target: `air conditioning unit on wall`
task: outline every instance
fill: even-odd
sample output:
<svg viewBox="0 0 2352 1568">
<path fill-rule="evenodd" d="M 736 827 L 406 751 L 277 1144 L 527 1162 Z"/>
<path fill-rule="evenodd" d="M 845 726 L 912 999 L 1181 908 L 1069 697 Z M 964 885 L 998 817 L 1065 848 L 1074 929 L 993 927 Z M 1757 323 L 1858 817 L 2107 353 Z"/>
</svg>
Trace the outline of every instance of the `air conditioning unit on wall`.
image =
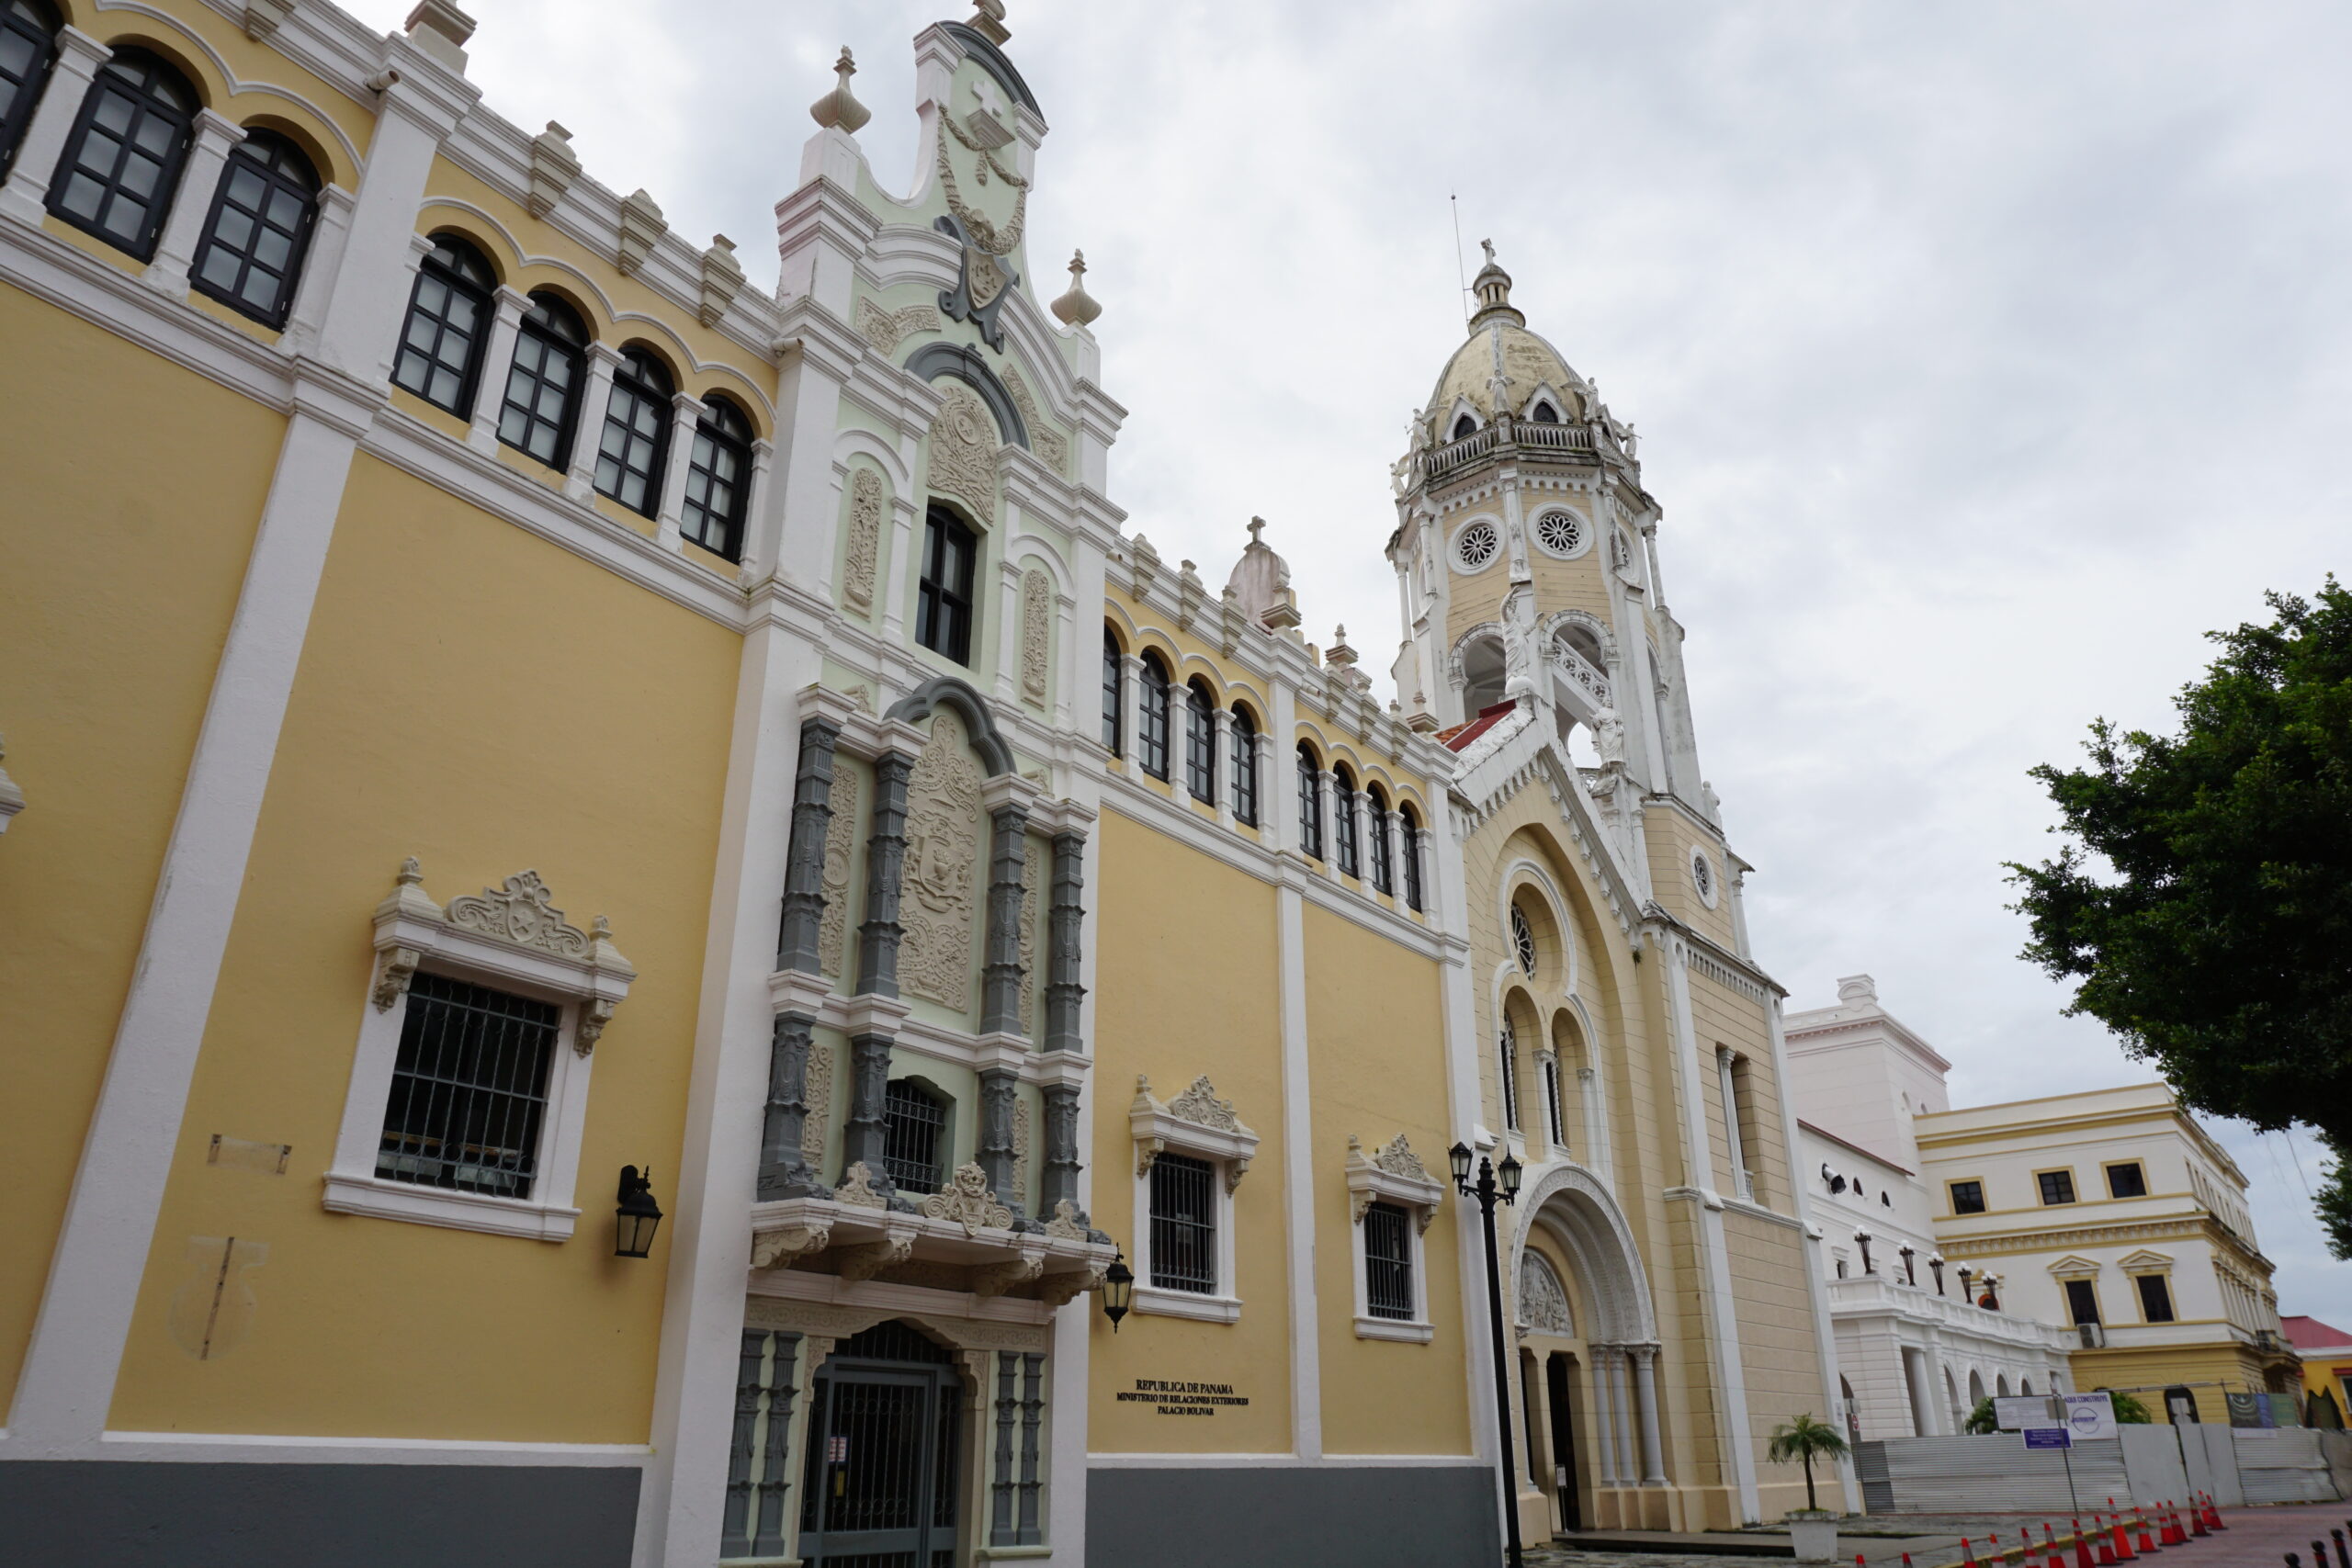
<svg viewBox="0 0 2352 1568">
<path fill-rule="evenodd" d="M 2076 1325 L 2080 1345 L 2083 1348 L 2093 1349 L 2105 1348 L 2104 1326 L 2098 1323 L 2083 1323 Z"/>
</svg>

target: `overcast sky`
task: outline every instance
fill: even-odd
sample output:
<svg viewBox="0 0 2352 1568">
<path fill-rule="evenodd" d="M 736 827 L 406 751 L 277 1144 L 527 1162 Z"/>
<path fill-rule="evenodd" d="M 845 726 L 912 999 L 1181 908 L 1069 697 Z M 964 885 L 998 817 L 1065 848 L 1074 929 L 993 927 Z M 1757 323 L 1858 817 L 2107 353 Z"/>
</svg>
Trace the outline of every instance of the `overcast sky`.
<svg viewBox="0 0 2352 1568">
<path fill-rule="evenodd" d="M 2346 337 L 2352 11 L 2324 4 L 1579 4 L 1011 0 L 1011 50 L 1051 123 L 1031 209 L 1028 254 L 1047 299 L 1072 246 L 1086 249 L 1109 389 L 1132 413 L 1112 457 L 1111 496 L 1161 551 L 1220 584 L 1256 513 L 1290 561 L 1314 640 L 1341 622 L 1382 684 L 1397 639 L 1387 468 L 1463 328 L 1451 195 L 1467 254 L 1491 236 L 1530 320 L 1639 432 L 1671 606 L 1684 626 L 1702 756 L 1750 878 L 1753 940 L 1797 1008 L 1827 1004 L 1838 976 L 1871 972 L 1886 1005 L 1951 1057 L 1956 1104 L 2147 1079 L 2094 1021 L 2060 1017 L 2066 995 L 2023 962 L 1999 863 L 2051 852 L 2033 762 L 2072 760 L 2093 716 L 2155 727 L 2210 656 L 2203 631 L 2262 615 L 2265 588 L 2308 592 L 2344 560 L 2352 352 Z M 476 1 L 472 73 L 496 109 L 528 129 L 561 119 L 592 175 L 620 192 L 646 186 L 685 236 L 732 235 L 755 282 L 773 287 L 772 224 L 841 44 L 857 52 L 866 152 L 887 187 L 906 189 L 914 160 L 910 36 L 952 10 L 894 0 Z M 2304 1190 L 2320 1174 L 2312 1143 L 2217 1128 L 2246 1170 L 2283 1307 L 2352 1325 L 2352 1265 L 2327 1260 Z M 409 0 L 345 0 L 374 25 L 396 27 Z"/>
</svg>

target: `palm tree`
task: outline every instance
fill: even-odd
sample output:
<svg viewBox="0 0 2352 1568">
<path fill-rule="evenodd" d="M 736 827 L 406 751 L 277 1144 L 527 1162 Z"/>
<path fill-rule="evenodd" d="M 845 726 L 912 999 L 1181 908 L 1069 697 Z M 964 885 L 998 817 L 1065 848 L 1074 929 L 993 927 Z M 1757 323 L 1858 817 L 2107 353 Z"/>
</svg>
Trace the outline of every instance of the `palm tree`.
<svg viewBox="0 0 2352 1568">
<path fill-rule="evenodd" d="M 1830 1425 L 1818 1421 L 1808 1412 L 1777 1427 L 1771 1434 L 1767 1458 L 1771 1462 L 1780 1463 L 1796 1460 L 1803 1463 L 1807 1494 L 1807 1512 L 1818 1512 L 1812 1465 L 1815 1455 L 1835 1458 L 1846 1454 L 1849 1449 L 1846 1438 Z"/>
</svg>

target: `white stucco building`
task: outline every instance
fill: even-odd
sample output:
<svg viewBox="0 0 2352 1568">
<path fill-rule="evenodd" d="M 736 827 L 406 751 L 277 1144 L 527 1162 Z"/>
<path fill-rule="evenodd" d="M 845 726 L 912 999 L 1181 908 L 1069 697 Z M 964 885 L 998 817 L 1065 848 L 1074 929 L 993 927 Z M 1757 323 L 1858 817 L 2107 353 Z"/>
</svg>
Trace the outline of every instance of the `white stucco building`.
<svg viewBox="0 0 2352 1568">
<path fill-rule="evenodd" d="M 1788 1014 L 1785 1026 L 1791 1088 L 1798 1113 L 1800 1179 L 1806 1186 L 1812 1216 L 1825 1233 L 1822 1249 L 1849 1437 L 1863 1439 L 1955 1433 L 1980 1397 L 2068 1390 L 2071 1336 L 2059 1326 L 2003 1309 L 1999 1280 L 1944 1258 L 1935 1237 L 1940 1205 L 1924 1179 L 1914 1118 L 1948 1110 L 1944 1076 L 1951 1064 L 1881 1006 L 1871 978 L 1859 975 L 1840 980 L 1837 1006 Z"/>
</svg>

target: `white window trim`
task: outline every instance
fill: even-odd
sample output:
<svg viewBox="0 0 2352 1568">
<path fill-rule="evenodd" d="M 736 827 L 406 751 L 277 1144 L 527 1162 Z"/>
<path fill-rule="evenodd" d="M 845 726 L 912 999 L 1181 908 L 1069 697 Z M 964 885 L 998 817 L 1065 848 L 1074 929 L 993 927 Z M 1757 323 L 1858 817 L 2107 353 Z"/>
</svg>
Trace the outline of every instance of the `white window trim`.
<svg viewBox="0 0 2352 1568">
<path fill-rule="evenodd" d="M 1137 1091 L 1129 1112 L 1136 1153 L 1133 1213 L 1136 1216 L 1132 1241 L 1136 1279 L 1130 1301 L 1136 1311 L 1219 1323 L 1238 1322 L 1243 1303 L 1235 1290 L 1235 1192 L 1253 1158 L 1260 1140 L 1256 1134 L 1238 1118 L 1230 1102 L 1218 1100 L 1205 1074 L 1170 1102 L 1154 1097 L 1147 1076 L 1137 1075 Z M 1151 1169 L 1159 1155 L 1170 1152 L 1208 1161 L 1216 1170 L 1216 1290 L 1204 1293 L 1150 1285 Z"/>
<path fill-rule="evenodd" d="M 1444 1186 L 1430 1175 L 1410 1148 L 1406 1134 L 1400 1133 L 1387 1145 L 1368 1156 L 1356 1136 L 1350 1137 L 1346 1173 L 1353 1222 L 1354 1326 L 1358 1338 L 1426 1344 L 1434 1337 L 1429 1311 L 1428 1272 L 1423 1238 L 1444 1197 Z M 1385 1201 L 1411 1212 L 1415 1222 L 1408 1237 L 1410 1272 L 1415 1300 L 1413 1318 L 1403 1320 L 1374 1316 L 1369 1311 L 1367 1234 L 1364 1222 L 1372 1203 Z"/>
<path fill-rule="evenodd" d="M 562 1243 L 573 1234 L 580 1211 L 573 1203 L 594 1045 L 636 976 L 600 916 L 588 933 L 566 923 L 535 871 L 506 878 L 503 887 L 437 906 L 423 890 L 420 868 L 413 857 L 403 864 L 397 887 L 375 912 L 376 967 L 355 1051 L 351 1079 L 333 1163 L 324 1179 L 323 1206 L 331 1211 Z M 507 1199 L 379 1179 L 374 1174 L 413 976 L 419 969 L 525 995 L 559 1006 L 560 1019 L 530 1199 Z"/>
</svg>

